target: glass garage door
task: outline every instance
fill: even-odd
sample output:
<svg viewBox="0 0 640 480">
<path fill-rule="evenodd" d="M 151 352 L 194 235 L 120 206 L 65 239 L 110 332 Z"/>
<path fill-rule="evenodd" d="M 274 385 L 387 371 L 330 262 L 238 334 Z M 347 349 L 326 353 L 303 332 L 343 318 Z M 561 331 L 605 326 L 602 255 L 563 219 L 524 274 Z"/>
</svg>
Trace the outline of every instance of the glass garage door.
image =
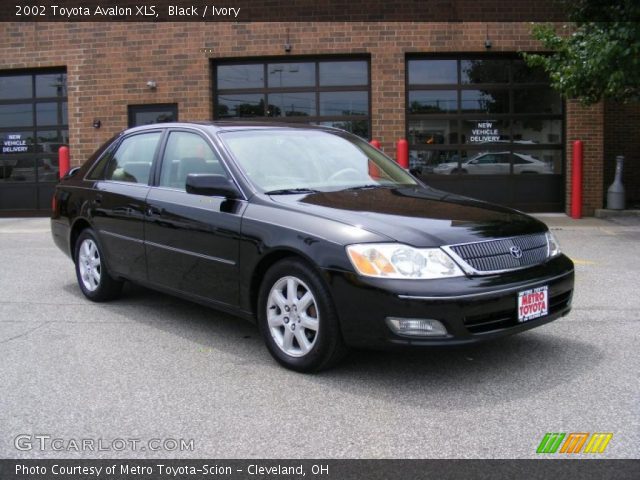
<svg viewBox="0 0 640 480">
<path fill-rule="evenodd" d="M 522 60 L 514 58 L 461 56 L 454 58 L 431 58 L 411 57 L 407 59 L 407 136 L 410 146 L 410 168 L 434 187 L 530 211 L 562 211 L 564 207 L 564 164 L 563 103 L 559 95 L 549 87 L 549 82 L 544 72 L 528 68 Z"/>
<path fill-rule="evenodd" d="M 49 214 L 53 189 L 58 178 L 58 147 L 68 144 L 68 129 L 66 72 L 48 70 L 35 72 L 0 72 L 0 215 Z"/>
</svg>

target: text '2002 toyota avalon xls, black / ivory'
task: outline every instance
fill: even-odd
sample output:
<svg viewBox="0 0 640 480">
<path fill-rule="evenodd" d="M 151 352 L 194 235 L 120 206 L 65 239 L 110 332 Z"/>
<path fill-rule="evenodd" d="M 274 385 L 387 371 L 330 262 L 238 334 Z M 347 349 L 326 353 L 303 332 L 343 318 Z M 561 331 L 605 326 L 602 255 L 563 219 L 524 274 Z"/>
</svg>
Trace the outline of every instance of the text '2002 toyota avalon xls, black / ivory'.
<svg viewBox="0 0 640 480">
<path fill-rule="evenodd" d="M 128 129 L 104 144 L 82 167 L 73 170 L 56 187 L 51 229 L 56 244 L 74 260 L 79 287 L 89 300 L 104 301 L 117 296 L 125 280 L 193 300 L 257 322 L 269 351 L 283 366 L 300 371 L 318 371 L 340 361 L 348 347 L 429 346 L 465 344 L 527 330 L 569 313 L 574 283 L 574 268 L 544 224 L 518 211 L 430 189 L 362 139 L 336 129 L 293 125 L 234 123 L 174 123 Z"/>
</svg>

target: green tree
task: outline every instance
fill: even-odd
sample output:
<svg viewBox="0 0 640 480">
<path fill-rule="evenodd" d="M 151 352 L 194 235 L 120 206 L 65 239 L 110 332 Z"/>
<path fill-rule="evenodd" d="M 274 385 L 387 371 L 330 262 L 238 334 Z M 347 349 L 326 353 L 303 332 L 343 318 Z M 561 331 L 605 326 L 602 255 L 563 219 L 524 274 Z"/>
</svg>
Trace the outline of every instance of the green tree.
<svg viewBox="0 0 640 480">
<path fill-rule="evenodd" d="M 624 102 L 640 99 L 640 3 L 636 0 L 623 0 L 604 2 L 600 0 L 560 0 L 566 5 L 571 23 L 563 26 L 559 33 L 551 24 L 536 24 L 533 28 L 533 36 L 552 52 L 550 55 L 532 54 L 524 54 L 526 62 L 531 66 L 543 67 L 548 73 L 553 87 L 566 97 L 579 99 L 585 104 L 592 104 L 606 98 Z"/>
</svg>

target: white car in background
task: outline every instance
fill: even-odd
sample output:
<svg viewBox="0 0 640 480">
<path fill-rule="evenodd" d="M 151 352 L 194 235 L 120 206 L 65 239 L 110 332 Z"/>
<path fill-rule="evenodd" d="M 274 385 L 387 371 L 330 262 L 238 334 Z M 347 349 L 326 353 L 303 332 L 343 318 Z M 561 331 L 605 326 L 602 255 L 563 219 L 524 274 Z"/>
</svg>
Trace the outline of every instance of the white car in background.
<svg viewBox="0 0 640 480">
<path fill-rule="evenodd" d="M 441 163 L 433 169 L 433 174 L 453 174 L 459 172 L 465 174 L 481 174 L 506 175 L 510 173 L 510 161 L 513 157 L 513 170 L 514 174 L 549 174 L 553 173 L 552 169 L 550 165 L 533 157 L 534 156 L 519 153 L 501 152 L 483 152 L 461 163 L 459 168 L 457 162 Z"/>
</svg>

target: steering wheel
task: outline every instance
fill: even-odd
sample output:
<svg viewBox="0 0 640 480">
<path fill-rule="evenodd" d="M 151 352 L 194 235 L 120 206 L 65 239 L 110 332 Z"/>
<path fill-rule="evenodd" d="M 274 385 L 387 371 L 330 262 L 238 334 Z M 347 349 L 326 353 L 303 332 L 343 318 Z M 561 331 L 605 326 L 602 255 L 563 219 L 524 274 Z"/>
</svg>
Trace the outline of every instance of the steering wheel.
<svg viewBox="0 0 640 480">
<path fill-rule="evenodd" d="M 346 175 L 348 180 L 349 177 L 357 179 L 362 179 L 362 175 L 359 171 L 352 167 L 348 167 L 337 171 L 331 175 L 328 179 L 328 181 L 337 180 L 337 179 Z"/>
</svg>

